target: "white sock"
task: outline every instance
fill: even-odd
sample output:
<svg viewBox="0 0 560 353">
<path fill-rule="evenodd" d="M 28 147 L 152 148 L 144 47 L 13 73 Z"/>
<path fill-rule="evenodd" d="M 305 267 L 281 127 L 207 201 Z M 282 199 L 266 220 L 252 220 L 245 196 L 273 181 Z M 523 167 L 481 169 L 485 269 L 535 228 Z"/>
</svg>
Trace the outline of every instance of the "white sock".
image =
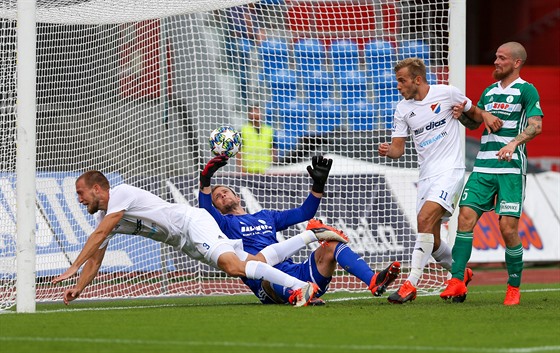
<svg viewBox="0 0 560 353">
<path fill-rule="evenodd" d="M 422 276 L 424 268 L 428 262 L 433 250 L 434 242 L 434 238 L 433 234 L 429 233 L 418 233 L 414 249 L 412 253 L 411 264 L 411 270 L 408 279 L 412 285 L 416 287 L 419 280 Z"/>
<path fill-rule="evenodd" d="M 432 253 L 432 255 L 437 262 L 444 268 L 449 271 L 451 271 L 452 263 L 452 251 L 448 244 L 446 242 L 442 241 L 441 241 L 438 249 Z"/>
<path fill-rule="evenodd" d="M 298 252 L 308 244 L 317 240 L 315 235 L 312 231 L 308 230 L 298 235 L 278 243 L 270 245 L 260 251 L 266 259 L 267 263 L 273 266 L 283 261 L 292 256 Z"/>
<path fill-rule="evenodd" d="M 278 285 L 293 289 L 298 289 L 303 287 L 306 283 L 279 270 L 265 263 L 257 261 L 247 261 L 245 269 L 246 277 L 250 279 L 265 280 Z"/>
</svg>

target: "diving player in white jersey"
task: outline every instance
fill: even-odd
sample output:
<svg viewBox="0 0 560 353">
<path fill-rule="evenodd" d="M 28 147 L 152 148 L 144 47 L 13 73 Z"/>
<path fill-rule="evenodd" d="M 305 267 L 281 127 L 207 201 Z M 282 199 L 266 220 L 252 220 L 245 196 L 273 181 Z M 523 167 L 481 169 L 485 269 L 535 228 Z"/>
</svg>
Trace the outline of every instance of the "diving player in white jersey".
<svg viewBox="0 0 560 353">
<path fill-rule="evenodd" d="M 440 237 L 441 222 L 451 216 L 457 203 L 464 182 L 465 166 L 462 148 L 459 121 L 468 128 L 478 128 L 483 121 L 490 129 L 499 129 L 502 121 L 477 107 L 455 87 L 446 85 L 428 85 L 426 78 L 426 66 L 420 58 L 408 58 L 398 63 L 395 67 L 396 78 L 398 82 L 397 87 L 404 99 L 399 102 L 395 111 L 391 143 L 381 143 L 378 148 L 379 155 L 397 159 L 404 155 L 406 138 L 411 135 L 417 152 L 420 171 L 418 184 L 417 209 L 417 227 L 418 232 L 411 260 L 411 270 L 407 279 L 398 290 L 388 297 L 389 302 L 400 304 L 416 299 L 416 288 L 431 255 L 445 269 L 450 270 L 452 259 L 451 249 Z M 453 106 L 466 102 L 464 109 L 466 116 L 456 120 L 453 116 Z M 472 278 L 472 270 L 466 269 L 465 284 Z"/>
<path fill-rule="evenodd" d="M 95 214 L 99 225 L 89 237 L 80 253 L 69 269 L 51 282 L 58 283 L 73 276 L 85 264 L 75 286 L 65 290 L 63 297 L 65 304 L 77 298 L 85 288 L 95 277 L 101 265 L 110 238 L 116 233 L 138 235 L 171 245 L 191 257 L 222 270 L 231 276 L 263 280 L 291 288 L 292 294 L 289 299 L 289 303 L 295 306 L 305 306 L 313 299 L 318 289 L 316 284 L 302 281 L 286 274 L 272 266 L 286 259 L 310 242 L 320 240 L 341 240 L 339 235 L 327 229 L 319 229 L 304 232 L 284 242 L 269 246 L 254 256 L 244 251 L 241 240 L 230 240 L 224 235 L 215 221 L 206 210 L 192 207 L 185 204 L 175 204 L 169 203 L 147 191 L 125 184 L 111 188 L 106 177 L 100 171 L 88 171 L 76 179 L 76 191 L 80 203 L 86 206 L 90 214 Z"/>
</svg>

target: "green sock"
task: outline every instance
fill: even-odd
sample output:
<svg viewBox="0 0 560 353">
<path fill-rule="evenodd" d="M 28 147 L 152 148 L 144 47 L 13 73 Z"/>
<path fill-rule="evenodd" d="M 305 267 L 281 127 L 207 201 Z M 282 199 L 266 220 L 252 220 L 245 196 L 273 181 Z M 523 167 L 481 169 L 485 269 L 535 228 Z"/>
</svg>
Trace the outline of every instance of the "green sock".
<svg viewBox="0 0 560 353">
<path fill-rule="evenodd" d="M 506 246 L 505 258 L 508 275 L 508 284 L 515 287 L 519 287 L 521 283 L 521 278 L 523 267 L 523 249 L 522 244 L 510 248 Z"/>
<path fill-rule="evenodd" d="M 464 273 L 467 263 L 470 258 L 472 250 L 473 238 L 473 232 L 464 232 L 458 231 L 456 235 L 455 243 L 452 250 L 452 260 L 453 258 L 451 274 L 453 278 L 464 279 Z"/>
</svg>

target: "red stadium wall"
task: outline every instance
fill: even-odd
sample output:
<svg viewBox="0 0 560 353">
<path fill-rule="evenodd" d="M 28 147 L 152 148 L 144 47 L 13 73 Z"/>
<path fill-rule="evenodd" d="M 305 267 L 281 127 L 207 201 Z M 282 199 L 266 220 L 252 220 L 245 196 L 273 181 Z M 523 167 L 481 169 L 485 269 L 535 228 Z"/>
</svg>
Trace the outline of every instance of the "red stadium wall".
<svg viewBox="0 0 560 353">
<path fill-rule="evenodd" d="M 521 77 L 535 86 L 539 92 L 541 101 L 541 106 L 545 116 L 543 120 L 543 133 L 528 144 L 529 158 L 555 157 L 560 159 L 560 67 L 556 66 L 551 66 L 533 67 L 527 66 L 522 69 L 521 73 Z M 493 66 L 468 66 L 466 70 L 466 95 L 476 103 L 479 99 L 481 94 L 486 87 L 495 81 L 492 76 Z M 467 135 L 480 139 L 483 127 L 474 131 L 467 130 Z"/>
</svg>

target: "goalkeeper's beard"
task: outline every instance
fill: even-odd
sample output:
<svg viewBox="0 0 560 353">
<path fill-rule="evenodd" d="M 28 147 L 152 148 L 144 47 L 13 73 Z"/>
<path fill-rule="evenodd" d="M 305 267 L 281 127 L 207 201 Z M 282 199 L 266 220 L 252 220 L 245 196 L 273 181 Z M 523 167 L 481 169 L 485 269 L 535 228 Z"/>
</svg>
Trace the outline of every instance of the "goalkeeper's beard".
<svg viewBox="0 0 560 353">
<path fill-rule="evenodd" d="M 228 204 L 226 204 L 222 205 L 221 210 L 220 210 L 222 214 L 230 214 L 234 213 L 234 211 L 239 205 L 239 203 L 234 201 L 233 201 Z"/>
</svg>

